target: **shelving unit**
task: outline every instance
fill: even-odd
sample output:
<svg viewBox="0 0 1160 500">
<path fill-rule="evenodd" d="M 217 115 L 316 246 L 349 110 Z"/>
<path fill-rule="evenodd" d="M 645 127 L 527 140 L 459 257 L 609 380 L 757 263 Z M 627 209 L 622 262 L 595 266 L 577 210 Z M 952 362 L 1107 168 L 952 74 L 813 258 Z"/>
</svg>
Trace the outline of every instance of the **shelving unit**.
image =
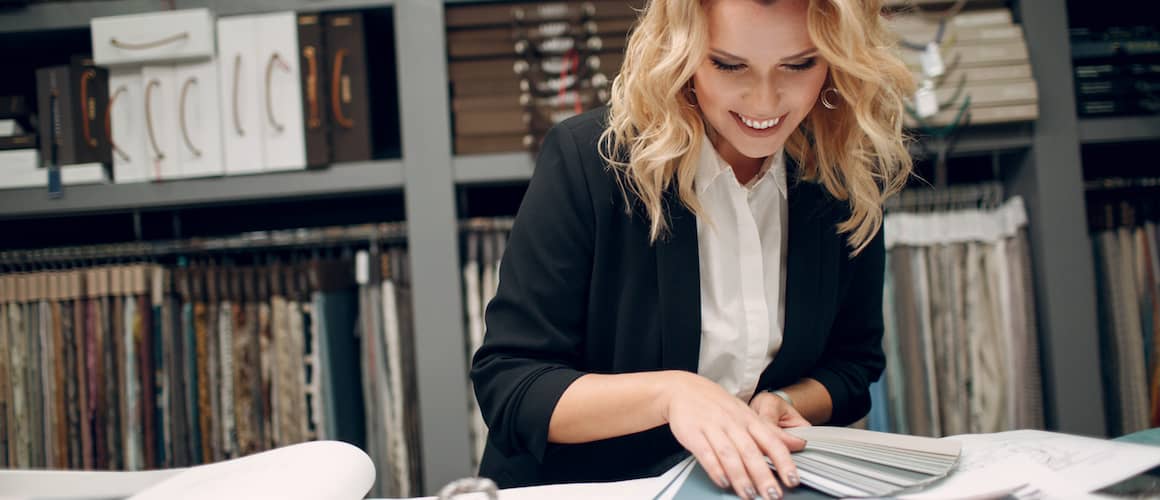
<svg viewBox="0 0 1160 500">
<path fill-rule="evenodd" d="M 0 33 L 7 33 L 70 29 L 86 29 L 93 17 L 148 13 L 163 10 L 163 2 L 159 0 L 93 0 L 89 1 L 59 1 L 35 2 L 18 10 L 0 11 Z M 174 9 L 210 8 L 216 15 L 235 15 L 292 10 L 297 11 L 322 11 L 388 7 L 394 4 L 394 0 L 246 0 L 242 1 L 222 0 L 173 0 Z"/>
<path fill-rule="evenodd" d="M 241 203 L 273 199 L 303 199 L 403 189 L 403 163 L 395 160 L 341 164 L 325 169 L 200 179 L 190 179 L 152 183 L 66 186 L 60 199 L 49 199 L 44 188 L 0 191 L 0 219 L 11 219 L 37 217 L 55 217 L 98 213 Z"/>
<path fill-rule="evenodd" d="M 405 198 L 413 278 L 422 452 L 427 495 L 453 479 L 470 475 L 466 365 L 452 361 L 465 357 L 455 188 L 527 182 L 534 163 L 529 153 L 453 156 L 451 152 L 443 5 L 466 0 L 173 0 L 177 9 L 207 7 L 220 15 L 286 10 L 332 10 L 391 7 L 394 13 L 402 150 L 402 159 L 338 165 L 322 170 L 147 184 L 66 187 L 63 199 L 49 200 L 42 190 L 0 191 L 0 220 L 61 218 L 84 214 L 342 196 L 386 190 L 401 190 Z M 1160 138 L 1160 118 L 1076 119 L 1065 2 L 1017 1 L 1015 7 L 1026 33 L 1040 98 L 1040 120 L 1033 125 L 965 130 L 951 156 L 985 154 L 996 151 L 1024 151 L 1007 181 L 1008 193 L 1023 195 L 1030 214 L 1049 428 L 1060 431 L 1091 435 L 1104 434 L 1093 264 L 1085 226 L 1074 222 L 1084 219 L 1084 196 L 1079 144 Z M 0 12 L 0 33 L 86 28 L 91 17 L 156 11 L 162 7 L 158 0 L 102 0 L 98 1 L 35 3 L 23 9 Z"/>
</svg>

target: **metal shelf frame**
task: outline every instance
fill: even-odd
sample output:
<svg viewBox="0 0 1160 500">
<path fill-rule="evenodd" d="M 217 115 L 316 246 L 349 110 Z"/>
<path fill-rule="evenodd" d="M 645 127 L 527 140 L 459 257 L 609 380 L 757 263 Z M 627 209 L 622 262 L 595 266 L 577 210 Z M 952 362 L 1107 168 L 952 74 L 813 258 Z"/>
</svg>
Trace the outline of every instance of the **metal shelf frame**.
<svg viewBox="0 0 1160 500">
<path fill-rule="evenodd" d="M 1137 117 L 1098 118 L 1080 118 L 1078 126 L 1079 137 L 1082 143 L 1089 144 L 1160 140 L 1160 116 L 1139 116 Z"/>
<path fill-rule="evenodd" d="M 154 183 L 104 184 L 64 186 L 62 198 L 50 199 L 44 187 L 0 191 L 0 220 L 39 217 L 54 217 L 153 209 L 164 209 L 242 203 L 275 199 L 307 199 L 403 189 L 403 161 L 385 160 L 336 164 L 325 169 L 207 178 L 174 180 Z"/>
<path fill-rule="evenodd" d="M 460 186 L 522 182 L 530 180 L 534 166 L 534 160 L 531 153 L 518 153 L 504 153 L 457 156 L 453 159 L 454 177 L 456 184 Z"/>
</svg>

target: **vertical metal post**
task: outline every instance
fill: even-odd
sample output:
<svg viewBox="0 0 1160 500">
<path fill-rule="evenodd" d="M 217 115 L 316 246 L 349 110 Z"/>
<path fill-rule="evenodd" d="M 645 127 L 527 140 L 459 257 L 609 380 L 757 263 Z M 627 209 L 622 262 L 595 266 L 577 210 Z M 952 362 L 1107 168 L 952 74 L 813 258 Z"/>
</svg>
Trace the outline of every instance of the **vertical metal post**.
<svg viewBox="0 0 1160 500">
<path fill-rule="evenodd" d="M 1013 181 L 1013 192 L 1024 196 L 1030 217 L 1038 317 L 1041 334 L 1041 357 L 1044 364 L 1045 403 L 1049 428 L 1063 432 L 1101 436 L 1106 434 L 1096 307 L 1094 266 L 1086 220 L 1084 189 L 1069 44 L 1066 2 L 1023 0 L 1019 5 L 1039 93 L 1039 118 L 1035 125 L 1032 149 Z"/>
<path fill-rule="evenodd" d="M 461 289 L 459 282 L 458 234 L 455 213 L 455 192 L 452 167 L 443 12 L 443 2 L 434 0 L 396 0 L 394 12 L 405 179 L 405 200 L 413 284 L 413 303 L 416 335 L 415 352 L 417 370 L 425 491 L 430 494 L 452 480 L 471 475 L 468 428 L 466 358 Z"/>
</svg>

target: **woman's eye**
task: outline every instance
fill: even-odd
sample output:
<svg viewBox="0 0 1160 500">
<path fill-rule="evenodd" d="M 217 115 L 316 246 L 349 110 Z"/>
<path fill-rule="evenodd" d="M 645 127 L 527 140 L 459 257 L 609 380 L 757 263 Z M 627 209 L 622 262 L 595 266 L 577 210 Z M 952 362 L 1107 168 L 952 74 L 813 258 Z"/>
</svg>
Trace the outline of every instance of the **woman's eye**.
<svg viewBox="0 0 1160 500">
<path fill-rule="evenodd" d="M 712 63 L 718 69 L 727 72 L 736 72 L 742 70 L 745 66 L 742 64 L 727 64 L 720 61 L 716 59 L 711 59 Z"/>
<path fill-rule="evenodd" d="M 809 58 L 803 62 L 795 64 L 785 64 L 784 66 L 787 70 L 796 72 L 801 71 L 805 71 L 814 67 L 817 63 L 817 58 Z"/>
</svg>

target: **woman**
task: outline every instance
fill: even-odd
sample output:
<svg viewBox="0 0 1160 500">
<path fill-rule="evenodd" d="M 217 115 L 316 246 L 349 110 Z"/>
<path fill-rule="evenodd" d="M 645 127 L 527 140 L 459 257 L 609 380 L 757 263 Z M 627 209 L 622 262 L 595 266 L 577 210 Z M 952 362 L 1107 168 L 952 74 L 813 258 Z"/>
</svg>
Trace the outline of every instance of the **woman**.
<svg viewBox="0 0 1160 500">
<path fill-rule="evenodd" d="M 504 256 L 498 293 L 487 309 L 485 341 L 473 360 L 472 381 L 490 433 L 480 473 L 506 487 L 546 483 L 627 479 L 659 474 L 691 452 L 711 477 L 743 498 L 780 498 L 783 486 L 800 484 L 789 453 L 805 445 L 782 428 L 812 424 L 849 425 L 869 410 L 868 387 L 882 372 L 883 200 L 903 185 L 911 163 L 902 134 L 903 97 L 914 88 L 909 72 L 891 53 L 889 36 L 880 19 L 881 0 L 652 0 L 634 30 L 608 108 L 582 114 L 555 127 L 546 138 Z"/>
</svg>

